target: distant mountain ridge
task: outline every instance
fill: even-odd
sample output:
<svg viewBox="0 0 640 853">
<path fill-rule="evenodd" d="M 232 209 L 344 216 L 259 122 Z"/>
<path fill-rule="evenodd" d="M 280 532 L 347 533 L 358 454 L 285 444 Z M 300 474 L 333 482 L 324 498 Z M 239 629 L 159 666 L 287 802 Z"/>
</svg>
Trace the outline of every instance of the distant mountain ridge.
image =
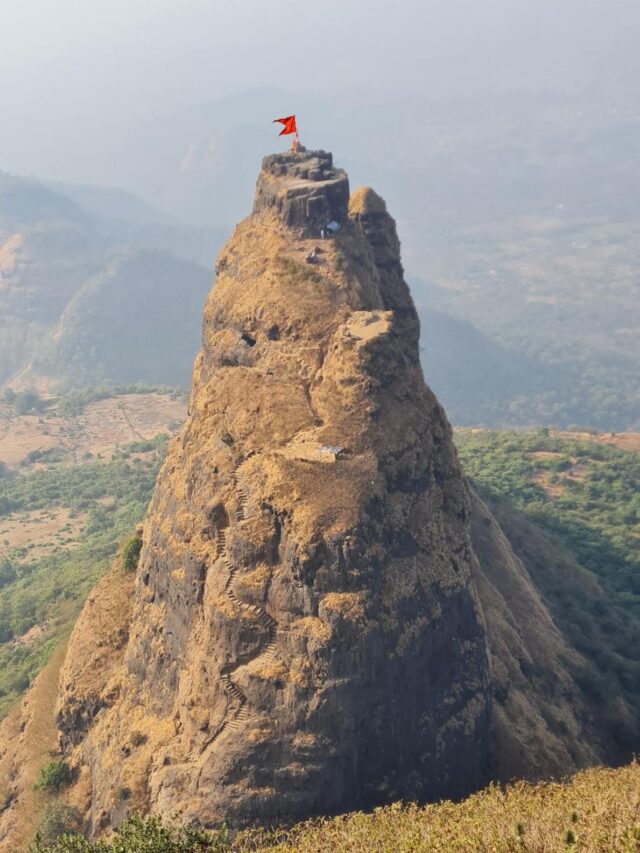
<svg viewBox="0 0 640 853">
<path fill-rule="evenodd" d="M 518 376 L 522 390 L 508 395 L 497 379 L 489 390 L 496 406 L 481 406 L 492 426 L 585 425 L 607 430 L 640 429 L 640 352 L 637 348 L 640 298 L 638 287 L 640 208 L 638 154 L 640 139 L 637 104 L 623 85 L 636 61 L 627 47 L 600 69 L 592 87 L 571 95 L 540 91 L 434 100 L 427 97 L 356 92 L 342 87 L 338 99 L 328 92 L 301 93 L 274 89 L 248 90 L 150 121 L 131 129 L 122 179 L 163 208 L 197 221 L 237 220 L 248 205 L 255 161 L 269 144 L 272 118 L 286 104 L 296 105 L 303 141 L 337 150 L 355 179 L 374 181 L 397 212 L 403 235 L 405 260 L 418 303 L 471 324 L 515 363 L 539 365 L 540 370 L 533 380 L 523 369 Z M 471 423 L 479 410 L 460 401 L 451 412 L 460 423 Z M 438 389 L 445 403 L 460 399 L 459 379 Z M 432 285 L 442 288 L 441 299 L 433 300 Z M 379 120 L 393 114 L 393 123 Z"/>
<path fill-rule="evenodd" d="M 426 129 L 419 113 L 411 147 L 398 140 L 389 158 L 387 130 L 380 127 L 367 151 L 357 151 L 344 130 L 344 105 L 333 107 L 331 131 L 359 170 L 366 167 L 404 215 L 405 253 L 422 319 L 422 360 L 427 376 L 457 424 L 497 427 L 582 426 L 618 431 L 640 429 L 640 350 L 638 346 L 638 225 L 633 182 L 622 178 L 625 171 L 631 173 L 635 124 L 629 112 L 600 101 L 581 114 L 584 102 L 540 95 L 515 106 L 508 97 L 488 105 L 496 115 L 491 127 L 479 104 L 423 104 L 430 123 Z M 192 279 L 202 280 L 223 241 L 226 226 L 189 226 L 163 212 L 169 208 L 195 220 L 218 221 L 239 215 L 251 191 L 253 162 L 271 132 L 270 111 L 293 94 L 262 89 L 182 112 L 170 128 L 162 118 L 139 129 L 138 150 L 149 152 L 134 182 L 147 190 L 162 210 L 125 190 L 42 181 L 0 174 L 0 383 L 73 385 L 110 380 L 104 364 L 93 369 L 91 348 L 81 357 L 79 343 L 63 345 L 53 332 L 73 328 L 79 342 L 89 339 L 69 317 L 80 303 L 76 300 L 59 323 L 71 298 L 129 252 L 159 250 L 201 267 L 174 268 L 176 294 L 188 292 Z M 551 145 L 557 182 L 518 182 L 518 168 L 538 171 L 548 148 L 564 127 L 585 145 L 584 162 L 565 176 L 566 162 Z M 174 351 L 173 366 L 161 383 L 188 375 L 198 319 L 184 345 L 175 336 L 166 339 L 162 354 Z M 323 137 L 327 131 L 325 102 L 311 99 L 300 117 L 305 135 Z M 150 353 L 130 358 L 126 382 L 145 381 L 160 333 L 148 326 Z M 614 143 L 622 145 L 622 159 L 614 170 L 604 156 Z M 525 144 L 523 133 L 533 114 L 539 118 L 535 136 Z M 358 118 L 368 126 L 377 112 L 367 101 Z M 149 292 L 149 282 L 138 262 L 140 294 Z M 470 134 L 479 141 L 470 160 L 464 155 Z M 398 115 L 409 120 L 410 103 L 400 102 Z M 579 178 L 585 169 L 598 179 L 592 186 Z M 80 357 L 86 362 L 81 371 L 69 369 Z M 562 187 L 562 200 L 552 204 L 556 187 Z M 442 151 L 436 145 L 438 133 L 447 141 Z M 90 330 L 102 331 L 95 315 Z"/>
<path fill-rule="evenodd" d="M 197 346 L 200 308 L 210 285 L 209 257 L 221 235 L 209 229 L 198 229 L 176 223 L 129 193 L 88 187 L 69 188 L 74 198 L 39 180 L 0 173 L 0 385 L 82 387 L 95 384 L 140 381 L 186 384 Z M 204 260 L 203 266 L 189 259 Z"/>
<path fill-rule="evenodd" d="M 150 249 L 127 248 L 113 255 L 101 271 L 82 285 L 65 307 L 52 335 L 34 359 L 33 372 L 54 378 L 74 387 L 131 382 L 134 377 L 136 381 L 184 387 L 188 382 L 192 363 L 198 343 L 200 317 L 205 296 L 211 286 L 211 274 L 204 268 L 176 258 L 167 252 Z"/>
</svg>

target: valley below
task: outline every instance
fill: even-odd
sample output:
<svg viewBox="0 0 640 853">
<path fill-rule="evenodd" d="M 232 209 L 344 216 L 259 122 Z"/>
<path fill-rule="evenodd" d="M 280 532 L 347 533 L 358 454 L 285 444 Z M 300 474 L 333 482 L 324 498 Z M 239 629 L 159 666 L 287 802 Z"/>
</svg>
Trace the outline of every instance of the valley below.
<svg viewBox="0 0 640 853">
<path fill-rule="evenodd" d="M 144 516 L 167 440 L 181 425 L 186 413 L 186 403 L 182 394 L 143 393 L 118 395 L 80 405 L 75 398 L 44 400 L 41 413 L 20 416 L 10 404 L 0 404 L 0 714 L 4 715 L 40 670 L 54 648 L 68 632 L 91 587 L 107 569 L 120 542 Z M 64 415 L 65 406 L 82 411 Z"/>
</svg>

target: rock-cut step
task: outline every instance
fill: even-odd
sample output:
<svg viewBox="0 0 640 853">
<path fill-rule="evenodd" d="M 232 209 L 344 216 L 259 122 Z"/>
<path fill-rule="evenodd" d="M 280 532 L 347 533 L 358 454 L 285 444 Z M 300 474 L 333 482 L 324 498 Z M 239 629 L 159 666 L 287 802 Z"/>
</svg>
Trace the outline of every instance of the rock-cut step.
<svg viewBox="0 0 640 853">
<path fill-rule="evenodd" d="M 240 480 L 237 474 L 234 474 L 234 483 L 236 490 L 239 505 L 236 511 L 235 515 L 238 522 L 246 520 L 247 516 L 247 508 L 249 499 L 249 495 L 245 488 L 240 484 Z"/>
<path fill-rule="evenodd" d="M 225 719 L 219 728 L 213 736 L 208 746 L 209 749 L 212 744 L 226 732 L 236 730 L 242 727 L 251 716 L 248 706 L 244 703 L 232 719 Z M 202 755 L 205 756 L 206 752 Z"/>
<path fill-rule="evenodd" d="M 249 662 L 248 667 L 250 668 L 261 667 L 272 662 L 276 656 L 277 650 L 277 646 L 275 642 L 270 642 L 260 654 Z"/>
<path fill-rule="evenodd" d="M 223 561 L 228 569 L 229 575 L 225 585 L 225 594 L 233 603 L 256 616 L 260 624 L 271 632 L 277 629 L 277 621 L 271 617 L 263 607 L 255 604 L 249 604 L 241 600 L 235 593 L 233 589 L 233 584 L 238 570 L 238 566 L 231 566 L 227 558 L 223 556 Z"/>
<path fill-rule="evenodd" d="M 253 614 L 257 616 L 258 620 L 262 626 L 272 631 L 276 630 L 277 626 L 276 620 L 271 617 L 264 608 L 258 605 L 245 605 Z"/>
<path fill-rule="evenodd" d="M 233 719 L 226 722 L 225 727 L 226 729 L 235 730 L 241 727 L 251 716 L 249 709 L 247 705 L 243 705 Z"/>
<path fill-rule="evenodd" d="M 221 528 L 218 532 L 216 553 L 217 557 L 225 556 L 226 552 L 226 530 Z"/>
<path fill-rule="evenodd" d="M 222 675 L 222 679 L 225 691 L 234 698 L 238 700 L 243 706 L 247 700 L 245 695 L 235 683 L 231 679 L 230 674 L 227 673 Z"/>
</svg>

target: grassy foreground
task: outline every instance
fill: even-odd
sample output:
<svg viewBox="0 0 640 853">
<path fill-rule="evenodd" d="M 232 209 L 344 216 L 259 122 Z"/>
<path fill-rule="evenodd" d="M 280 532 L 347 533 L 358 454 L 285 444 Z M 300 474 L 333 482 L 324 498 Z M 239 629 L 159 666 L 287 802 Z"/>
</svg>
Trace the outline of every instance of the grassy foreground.
<svg viewBox="0 0 640 853">
<path fill-rule="evenodd" d="M 634 764 L 617 770 L 593 769 L 582 772 L 566 783 L 544 783 L 535 785 L 519 782 L 505 788 L 491 786 L 459 804 L 444 802 L 423 807 L 395 805 L 374 810 L 372 814 L 356 813 L 330 819 L 320 819 L 300 824 L 291 829 L 267 833 L 245 832 L 231 842 L 223 830 L 214 836 L 206 836 L 173 828 L 159 828 L 157 820 L 136 821 L 111 843 L 90 844 L 75 836 L 48 846 L 37 846 L 38 853 L 192 853 L 206 850 L 234 853 L 411 853 L 557 853 L 638 853 L 640 849 L 640 765 Z"/>
<path fill-rule="evenodd" d="M 343 817 L 300 825 L 283 838 L 281 843 L 266 844 L 258 848 L 265 853 L 292 851 L 299 853 L 323 853 L 330 850 L 345 853 L 407 853 L 414 850 L 435 853 L 510 853 L 516 851 L 531 853 L 551 853 L 557 851 L 588 851 L 592 853 L 633 853 L 640 851 L 640 765 L 634 764 L 618 770 L 589 770 L 579 774 L 568 784 L 550 783 L 534 785 L 517 783 L 506 788 L 490 787 L 458 804 L 446 802 L 423 807 L 395 805 L 375 810 L 372 815 L 357 813 Z"/>
</svg>

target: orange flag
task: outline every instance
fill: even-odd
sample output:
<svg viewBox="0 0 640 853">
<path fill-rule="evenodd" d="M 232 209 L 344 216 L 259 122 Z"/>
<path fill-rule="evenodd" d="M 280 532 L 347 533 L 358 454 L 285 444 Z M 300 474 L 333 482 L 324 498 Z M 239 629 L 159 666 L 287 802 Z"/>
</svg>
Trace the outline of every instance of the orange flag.
<svg viewBox="0 0 640 853">
<path fill-rule="evenodd" d="M 281 123 L 283 126 L 283 128 L 279 135 L 298 134 L 295 114 L 287 117 L 275 119 L 272 123 Z"/>
</svg>

